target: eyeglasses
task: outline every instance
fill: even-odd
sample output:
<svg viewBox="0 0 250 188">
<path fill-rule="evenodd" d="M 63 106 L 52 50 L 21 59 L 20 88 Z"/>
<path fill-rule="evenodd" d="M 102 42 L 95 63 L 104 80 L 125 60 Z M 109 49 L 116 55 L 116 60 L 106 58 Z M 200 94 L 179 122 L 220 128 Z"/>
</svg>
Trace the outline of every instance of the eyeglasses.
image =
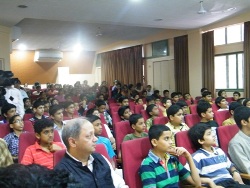
<svg viewBox="0 0 250 188">
<path fill-rule="evenodd" d="M 22 122 L 23 124 L 23 120 L 19 119 L 17 119 L 12 123 L 21 123 Z"/>
</svg>

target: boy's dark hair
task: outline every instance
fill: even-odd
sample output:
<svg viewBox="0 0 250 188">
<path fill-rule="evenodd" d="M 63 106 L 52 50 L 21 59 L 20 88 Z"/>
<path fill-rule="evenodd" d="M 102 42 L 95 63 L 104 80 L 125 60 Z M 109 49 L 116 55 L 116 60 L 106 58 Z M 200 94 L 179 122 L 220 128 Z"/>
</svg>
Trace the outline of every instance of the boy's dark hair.
<svg viewBox="0 0 250 188">
<path fill-rule="evenodd" d="M 207 88 L 203 88 L 199 91 L 202 93 L 205 91 L 209 91 L 208 90 Z"/>
<path fill-rule="evenodd" d="M 245 100 L 245 98 L 241 98 L 237 100 L 237 102 L 243 105 L 243 103 Z"/>
<path fill-rule="evenodd" d="M 88 115 L 90 116 L 86 116 L 88 121 L 92 123 L 97 120 L 101 120 L 99 119 L 101 118 L 95 115 Z"/>
<path fill-rule="evenodd" d="M 122 101 L 129 98 L 128 97 L 122 96 L 118 99 L 119 104 L 120 103 L 124 102 Z"/>
<path fill-rule="evenodd" d="M 39 100 L 37 100 L 33 103 L 33 107 L 31 108 L 38 108 L 40 106 L 44 106 L 44 102 Z"/>
<path fill-rule="evenodd" d="M 169 92 L 169 90 L 164 90 L 163 93 L 164 96 L 165 94 L 165 93 Z"/>
<path fill-rule="evenodd" d="M 203 140 L 206 129 L 207 130 L 212 128 L 208 125 L 204 123 L 199 123 L 190 128 L 190 130 L 188 132 L 189 139 L 190 139 L 194 147 L 197 149 L 201 148 L 203 146 L 198 142 L 199 138 L 201 140 Z"/>
<path fill-rule="evenodd" d="M 249 108 L 245 106 L 241 106 L 237 108 L 234 111 L 234 118 L 236 123 L 240 130 L 241 129 L 242 129 L 241 121 L 244 120 L 248 122 L 248 120 L 250 116 L 250 108 Z"/>
<path fill-rule="evenodd" d="M 133 123 L 135 125 L 137 123 L 139 119 L 143 118 L 144 117 L 140 114 L 133 114 L 129 117 L 129 121 L 131 128 Z"/>
<path fill-rule="evenodd" d="M 121 106 L 118 111 L 118 114 L 120 117 L 123 116 L 124 113 L 126 109 L 129 109 L 129 106 Z"/>
<path fill-rule="evenodd" d="M 23 98 L 23 102 L 24 104 L 27 100 L 31 100 L 28 98 Z"/>
<path fill-rule="evenodd" d="M 156 99 L 152 96 L 147 96 L 146 98 L 146 102 L 149 103 L 150 101 L 154 101 Z"/>
<path fill-rule="evenodd" d="M 168 100 L 172 101 L 171 100 L 170 98 L 163 98 L 161 102 L 163 103 L 161 104 L 165 104 L 167 101 Z"/>
<path fill-rule="evenodd" d="M 45 104 L 50 104 L 50 102 L 46 100 L 47 101 L 43 101 L 45 106 Z"/>
<path fill-rule="evenodd" d="M 15 120 L 16 116 L 17 117 L 21 115 L 17 115 L 17 114 L 13 116 L 9 119 L 9 124 L 13 124 Z"/>
<path fill-rule="evenodd" d="M 177 105 L 181 107 L 182 108 L 186 106 L 187 108 L 188 104 L 183 100 L 179 100 L 175 105 Z"/>
<path fill-rule="evenodd" d="M 160 91 L 158 90 L 154 90 L 153 94 L 155 95 L 160 93 Z"/>
<path fill-rule="evenodd" d="M 49 114 L 53 116 L 54 116 L 55 113 L 60 110 L 64 108 L 60 105 L 54 105 L 50 107 L 49 110 Z"/>
<path fill-rule="evenodd" d="M 180 106 L 175 104 L 176 105 L 172 105 L 168 108 L 167 112 L 167 116 L 170 120 L 170 116 L 174 116 L 180 109 L 182 109 Z"/>
<path fill-rule="evenodd" d="M 153 108 L 157 105 L 153 104 L 151 104 L 147 106 L 146 110 L 147 114 L 151 117 L 152 115 L 149 113 L 152 112 Z"/>
<path fill-rule="evenodd" d="M 229 110 L 230 114 L 232 109 L 233 112 L 237 107 L 243 106 L 239 103 L 237 102 L 232 102 L 229 106 Z"/>
<path fill-rule="evenodd" d="M 218 93 L 219 98 L 224 91 L 225 93 L 225 90 L 219 90 Z"/>
<path fill-rule="evenodd" d="M 164 131 L 170 131 L 170 128 L 168 126 L 164 125 L 152 125 L 149 130 L 148 133 L 149 140 L 152 146 L 153 146 L 151 142 L 153 139 L 159 140 L 160 137 Z"/>
<path fill-rule="evenodd" d="M 69 101 L 65 101 L 67 102 L 64 102 L 64 107 L 65 109 L 69 107 L 69 106 L 73 104 L 74 106 L 74 102 Z"/>
<path fill-rule="evenodd" d="M 205 101 L 202 101 L 198 103 L 197 106 L 197 112 L 200 117 L 202 117 L 201 114 L 203 113 L 207 113 L 205 112 L 209 109 L 207 108 L 212 108 L 211 104 Z"/>
<path fill-rule="evenodd" d="M 103 105 L 107 106 L 106 105 L 106 104 L 104 100 L 99 99 L 97 100 L 96 100 L 95 104 L 98 108 L 99 107 Z"/>
<path fill-rule="evenodd" d="M 206 97 L 207 95 L 211 95 L 211 92 L 209 91 L 205 91 L 202 93 L 202 97 Z"/>
<path fill-rule="evenodd" d="M 220 96 L 215 99 L 215 103 L 218 108 L 220 108 L 220 106 L 219 105 L 222 100 L 226 98 L 224 97 Z"/>
<path fill-rule="evenodd" d="M 85 97 L 87 96 L 84 94 L 80 94 L 79 98 L 81 102 L 84 98 Z M 66 98 L 66 97 L 65 96 L 65 98 Z"/>
<path fill-rule="evenodd" d="M 95 108 L 91 108 L 87 110 L 86 115 L 86 116 L 90 116 L 93 115 L 94 111 L 98 109 Z"/>
<path fill-rule="evenodd" d="M 5 103 L 1 110 L 2 116 L 5 118 L 4 114 L 7 114 L 8 111 L 13 108 L 16 108 L 16 106 L 12 104 L 8 103 Z"/>
<path fill-rule="evenodd" d="M 178 92 L 172 92 L 171 94 L 171 98 L 175 98 L 173 97 L 178 96 Z"/>
<path fill-rule="evenodd" d="M 246 105 L 250 100 L 250 98 L 246 98 L 243 103 L 244 106 L 246 106 Z"/>
<path fill-rule="evenodd" d="M 99 98 L 101 96 L 105 97 L 103 96 L 105 95 L 101 93 L 97 93 L 96 96 L 96 98 Z"/>
<path fill-rule="evenodd" d="M 35 121 L 34 125 L 34 129 L 35 133 L 42 134 L 40 133 L 44 130 L 43 129 L 50 127 L 54 127 L 54 125 L 53 121 L 50 120 L 45 118 L 46 119 L 40 119 L 36 121 Z"/>
<path fill-rule="evenodd" d="M 235 95 L 233 94 L 238 94 L 240 98 L 241 95 L 240 92 L 236 91 L 232 94 Z"/>
<path fill-rule="evenodd" d="M 139 98 L 134 101 L 137 103 L 138 103 L 140 99 L 141 99 L 143 98 Z"/>
</svg>

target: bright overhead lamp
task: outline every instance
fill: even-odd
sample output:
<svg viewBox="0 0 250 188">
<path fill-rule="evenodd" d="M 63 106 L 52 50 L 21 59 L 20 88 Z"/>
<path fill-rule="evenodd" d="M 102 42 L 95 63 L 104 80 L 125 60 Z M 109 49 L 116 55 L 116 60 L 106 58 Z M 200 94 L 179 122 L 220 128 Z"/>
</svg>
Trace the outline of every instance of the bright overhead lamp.
<svg viewBox="0 0 250 188">
<path fill-rule="evenodd" d="M 18 47 L 19 50 L 23 51 L 27 49 L 27 46 L 23 44 L 19 44 Z"/>
<path fill-rule="evenodd" d="M 83 50 L 83 48 L 80 44 L 76 44 L 74 47 L 74 51 L 79 52 Z"/>
</svg>

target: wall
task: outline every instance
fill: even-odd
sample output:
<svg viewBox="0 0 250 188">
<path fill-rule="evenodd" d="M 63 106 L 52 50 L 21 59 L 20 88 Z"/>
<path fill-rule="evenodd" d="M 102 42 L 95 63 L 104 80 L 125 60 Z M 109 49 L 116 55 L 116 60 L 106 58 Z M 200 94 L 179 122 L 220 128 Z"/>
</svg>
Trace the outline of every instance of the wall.
<svg viewBox="0 0 250 188">
<path fill-rule="evenodd" d="M 3 58 L 4 60 L 4 70 L 10 70 L 10 51 L 11 47 L 10 34 L 10 28 L 6 27 L 0 25 L 0 58 Z"/>
<path fill-rule="evenodd" d="M 58 67 L 69 67 L 69 74 L 92 74 L 92 69 L 94 61 L 95 56 L 95 52 L 85 52 L 78 54 L 71 52 L 64 52 L 63 55 L 64 55 L 63 60 L 57 63 L 38 63 L 34 62 L 34 51 L 14 51 L 11 55 L 11 69 L 14 74 L 14 76 L 19 78 L 22 83 L 32 84 L 37 81 L 41 83 L 45 83 L 49 82 L 52 83 L 56 82 L 57 78 L 58 71 Z"/>
</svg>

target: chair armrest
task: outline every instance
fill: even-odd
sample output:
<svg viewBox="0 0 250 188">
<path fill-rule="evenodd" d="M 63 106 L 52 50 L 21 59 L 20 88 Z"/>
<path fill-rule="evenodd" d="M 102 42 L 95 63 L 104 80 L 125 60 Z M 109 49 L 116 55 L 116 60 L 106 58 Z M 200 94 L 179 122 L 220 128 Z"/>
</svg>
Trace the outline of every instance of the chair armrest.
<svg viewBox="0 0 250 188">
<path fill-rule="evenodd" d="M 250 174 L 240 173 L 241 178 L 244 179 L 250 180 Z"/>
</svg>

